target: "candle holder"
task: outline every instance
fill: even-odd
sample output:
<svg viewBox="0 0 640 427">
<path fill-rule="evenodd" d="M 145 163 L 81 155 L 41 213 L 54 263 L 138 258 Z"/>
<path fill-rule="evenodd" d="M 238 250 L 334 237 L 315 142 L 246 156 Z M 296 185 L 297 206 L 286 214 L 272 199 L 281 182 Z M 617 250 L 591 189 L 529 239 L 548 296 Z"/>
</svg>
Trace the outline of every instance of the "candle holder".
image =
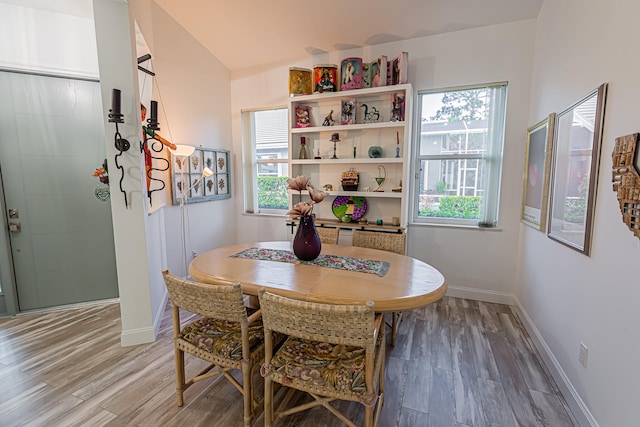
<svg viewBox="0 0 640 427">
<path fill-rule="evenodd" d="M 334 143 L 333 146 L 333 157 L 330 158 L 333 159 L 338 159 L 337 155 L 336 154 L 336 147 L 337 149 L 336 143 L 341 141 L 339 138 L 339 133 L 333 133 L 331 137 L 330 141 Z"/>
<path fill-rule="evenodd" d="M 128 151 L 130 147 L 130 143 L 126 139 L 122 138 L 118 128 L 118 123 L 124 123 L 124 116 L 121 112 L 121 91 L 114 88 L 112 92 L 112 107 L 109 111 L 108 117 L 108 121 L 115 123 L 116 129 L 114 136 L 114 146 L 119 153 L 114 156 L 115 165 L 121 172 L 121 176 L 119 182 L 120 191 L 124 194 L 125 208 L 128 208 L 127 192 L 123 190 L 123 183 L 125 172 L 123 166 L 119 164 L 118 159 L 122 156 L 124 152 Z"/>
</svg>

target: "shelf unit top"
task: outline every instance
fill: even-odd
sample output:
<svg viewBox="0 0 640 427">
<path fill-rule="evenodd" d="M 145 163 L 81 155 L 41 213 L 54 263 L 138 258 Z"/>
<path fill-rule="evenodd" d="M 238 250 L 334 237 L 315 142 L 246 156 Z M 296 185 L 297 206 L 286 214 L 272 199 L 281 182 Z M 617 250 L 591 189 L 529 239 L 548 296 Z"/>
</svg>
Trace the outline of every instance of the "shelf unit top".
<svg viewBox="0 0 640 427">
<path fill-rule="evenodd" d="M 309 101 L 318 101 L 322 99 L 339 98 L 363 96 L 369 96 L 399 91 L 411 91 L 411 83 L 397 85 L 383 86 L 373 88 L 357 89 L 345 91 L 330 92 L 326 92 L 307 95 L 290 96 L 290 102 L 295 103 Z"/>
</svg>

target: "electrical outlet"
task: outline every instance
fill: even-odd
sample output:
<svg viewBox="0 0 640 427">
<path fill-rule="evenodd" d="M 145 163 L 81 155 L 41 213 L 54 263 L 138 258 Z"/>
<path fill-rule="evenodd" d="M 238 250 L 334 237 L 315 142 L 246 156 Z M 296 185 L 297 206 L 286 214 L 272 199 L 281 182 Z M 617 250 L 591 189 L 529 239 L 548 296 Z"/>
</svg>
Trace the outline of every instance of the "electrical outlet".
<svg viewBox="0 0 640 427">
<path fill-rule="evenodd" d="M 198 256 L 199 256 L 199 252 L 198 251 L 194 249 L 193 251 L 192 249 L 192 258 L 194 258 Z"/>
<path fill-rule="evenodd" d="M 579 362 L 584 366 L 582 367 L 587 368 L 588 356 L 588 348 L 585 344 L 581 342 L 580 345 L 579 354 L 579 358 L 578 356 Z"/>
</svg>

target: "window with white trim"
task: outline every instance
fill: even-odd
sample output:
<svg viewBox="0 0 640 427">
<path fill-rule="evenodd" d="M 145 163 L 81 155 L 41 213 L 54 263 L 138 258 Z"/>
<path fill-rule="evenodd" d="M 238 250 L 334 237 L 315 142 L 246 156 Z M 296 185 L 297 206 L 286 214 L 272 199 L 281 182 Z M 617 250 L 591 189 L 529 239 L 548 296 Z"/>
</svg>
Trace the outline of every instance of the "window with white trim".
<svg viewBox="0 0 640 427">
<path fill-rule="evenodd" d="M 242 111 L 243 129 L 243 161 L 244 195 L 245 213 L 285 213 L 288 209 L 287 191 L 288 165 L 288 109 L 284 108 L 246 111 Z"/>
<path fill-rule="evenodd" d="M 435 91 L 418 91 L 418 116 L 420 121 L 414 141 L 415 157 L 415 178 L 412 219 L 414 223 L 443 224 L 452 224 L 485 227 L 497 227 L 498 207 L 506 109 L 507 83 L 494 84 Z"/>
</svg>

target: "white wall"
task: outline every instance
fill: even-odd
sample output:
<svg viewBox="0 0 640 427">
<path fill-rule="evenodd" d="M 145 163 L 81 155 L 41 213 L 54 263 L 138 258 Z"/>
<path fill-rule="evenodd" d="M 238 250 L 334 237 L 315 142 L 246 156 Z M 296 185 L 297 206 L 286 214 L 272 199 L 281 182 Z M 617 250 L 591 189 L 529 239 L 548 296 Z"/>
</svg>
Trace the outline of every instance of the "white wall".
<svg viewBox="0 0 640 427">
<path fill-rule="evenodd" d="M 151 52 L 153 69 L 156 74 L 154 81 L 154 98 L 159 101 L 160 134 L 175 144 L 182 144 L 230 150 L 232 158 L 240 156 L 240 151 L 233 149 L 231 138 L 231 111 L 229 71 L 160 7 L 150 0 L 133 2 L 130 5 L 131 14 L 138 24 Z M 234 211 L 235 201 L 242 198 L 242 193 L 232 184 L 232 198 L 187 205 L 185 209 L 187 253 L 190 262 L 192 251 L 201 253 L 214 248 L 236 243 L 235 235 L 237 215 Z M 166 204 L 164 210 L 165 221 L 167 265 L 170 271 L 181 276 L 187 275 L 182 259 L 179 206 L 172 205 L 171 195 L 168 190 L 163 196 L 158 195 L 158 199 Z M 232 177 L 236 177 L 241 169 L 231 168 Z"/>
<path fill-rule="evenodd" d="M 372 47 L 342 51 L 303 59 L 296 63 L 232 76 L 232 111 L 235 151 L 241 152 L 241 132 L 240 109 L 285 106 L 287 102 L 288 66 L 312 67 L 318 63 L 339 63 L 342 58 L 356 55 L 369 61 L 382 54 L 392 57 L 404 50 L 409 52 L 409 82 L 413 84 L 414 90 L 422 90 L 503 81 L 509 82 L 506 134 L 499 225 L 499 231 L 472 229 L 412 226 L 409 232 L 409 255 L 425 260 L 440 270 L 446 277 L 451 291 L 468 296 L 511 303 L 515 273 L 524 154 L 525 132 L 528 122 L 529 90 L 535 32 L 535 20 L 512 23 L 415 39 Z M 238 230 L 238 241 L 244 242 L 290 238 L 290 230 L 284 226 L 284 219 L 244 216 L 242 229 Z M 243 212 L 242 198 L 237 198 L 236 211 Z M 238 157 L 236 171 L 242 166 Z"/>
<path fill-rule="evenodd" d="M 616 0 L 605 2 L 597 0 L 546 0 L 538 17 L 529 124 L 535 123 L 551 112 L 560 112 L 604 82 L 609 83 L 597 194 L 591 256 L 587 257 L 548 238 L 544 234 L 524 225 L 520 227 L 520 246 L 517 299 L 533 324 L 538 338 L 552 353 L 548 365 L 565 378 L 565 397 L 571 394 L 585 405 L 574 413 L 586 410 L 585 424 L 621 427 L 638 425 L 638 401 L 640 397 L 640 372 L 636 363 L 640 348 L 637 329 L 640 319 L 637 302 L 640 298 L 640 281 L 637 270 L 640 254 L 640 239 L 634 237 L 622 222 L 616 196 L 611 185 L 611 156 L 616 137 L 640 131 L 640 87 L 638 76 L 640 61 L 637 52 L 640 40 L 636 22 L 640 14 L 640 3 L 636 0 Z M 588 366 L 584 368 L 577 362 L 580 341 L 589 347 Z"/>
<path fill-rule="evenodd" d="M 151 302 L 150 276 L 147 250 L 146 227 L 146 198 L 142 193 L 141 159 L 138 144 L 141 128 L 135 52 L 135 40 L 126 3 L 114 0 L 94 0 L 95 27 L 104 111 L 109 111 L 112 89 L 117 88 L 121 90 L 121 109 L 125 122 L 119 125 L 119 131 L 122 137 L 131 143 L 131 148 L 120 157 L 118 161 L 125 171 L 122 186 L 127 194 L 127 205 L 119 187 L 119 170 L 114 167 L 114 157 L 117 152 L 114 146 L 115 123 L 108 123 L 105 113 L 105 143 L 110 166 L 111 200 L 120 302 L 122 330 L 121 341 L 124 346 L 154 341 L 155 329 L 153 323 L 153 308 Z"/>
</svg>

